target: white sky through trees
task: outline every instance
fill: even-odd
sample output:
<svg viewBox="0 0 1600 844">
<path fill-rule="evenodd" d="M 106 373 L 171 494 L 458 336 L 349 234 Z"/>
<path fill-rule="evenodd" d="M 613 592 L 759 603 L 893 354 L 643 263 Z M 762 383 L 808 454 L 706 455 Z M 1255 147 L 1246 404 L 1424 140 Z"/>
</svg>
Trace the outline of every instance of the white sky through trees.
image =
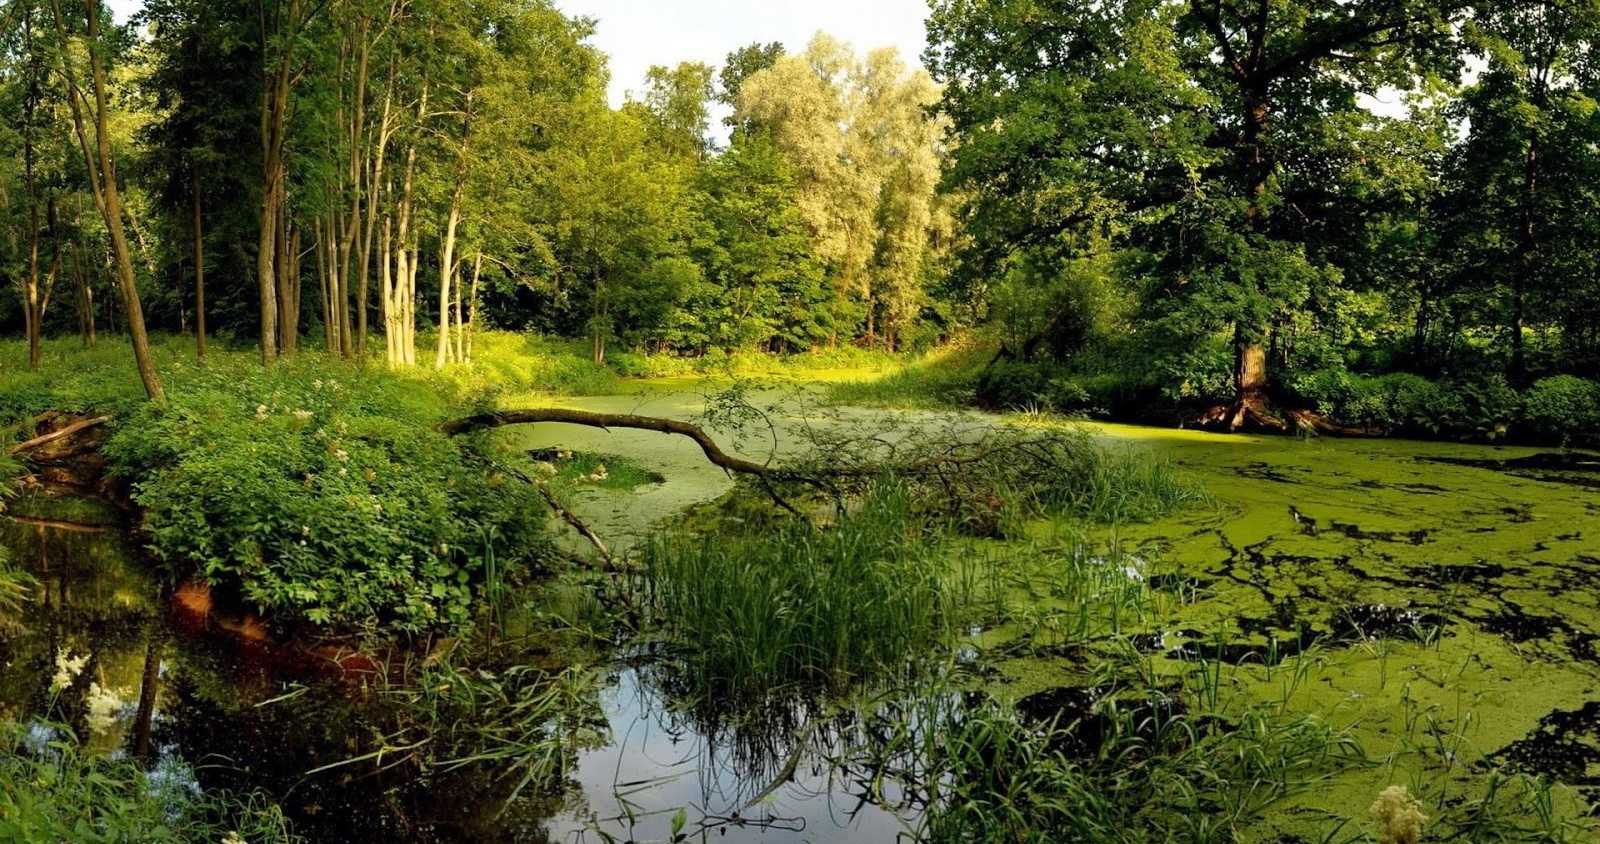
<svg viewBox="0 0 1600 844">
<path fill-rule="evenodd" d="M 727 53 L 753 42 L 781 41 L 789 52 L 800 52 L 819 29 L 853 45 L 859 54 L 883 46 L 897 46 L 908 64 L 918 64 L 925 41 L 924 24 L 928 14 L 927 0 L 557 0 L 557 6 L 569 14 L 595 18 L 599 24 L 593 43 L 611 56 L 611 98 L 614 105 L 620 104 L 627 90 L 641 90 L 646 69 L 652 64 L 673 65 L 681 61 L 704 61 L 720 67 Z"/>
<path fill-rule="evenodd" d="M 653 64 L 672 66 L 682 61 L 702 61 L 720 67 L 727 53 L 753 42 L 781 41 L 789 52 L 800 52 L 819 29 L 851 44 L 860 55 L 884 45 L 898 47 L 908 64 L 917 66 L 925 43 L 926 0 L 555 0 L 555 5 L 569 15 L 595 18 L 598 30 L 591 42 L 610 56 L 610 98 L 613 105 L 621 105 L 628 91 L 642 91 L 645 72 Z M 106 0 L 121 21 L 143 5 L 141 0 Z M 713 134 L 721 134 L 721 126 L 713 126 Z"/>
</svg>

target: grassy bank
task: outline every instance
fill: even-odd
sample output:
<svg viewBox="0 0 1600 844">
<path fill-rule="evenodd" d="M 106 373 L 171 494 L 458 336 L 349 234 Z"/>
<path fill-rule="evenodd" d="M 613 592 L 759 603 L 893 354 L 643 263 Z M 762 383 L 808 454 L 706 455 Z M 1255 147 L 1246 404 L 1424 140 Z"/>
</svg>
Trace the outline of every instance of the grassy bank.
<svg viewBox="0 0 1600 844">
<path fill-rule="evenodd" d="M 1600 381 L 1563 374 L 1542 378 L 1517 391 L 1498 376 L 1429 379 L 1409 373 L 1359 374 L 1342 371 L 1290 372 L 1284 376 L 1279 399 L 1283 406 L 1313 410 L 1340 424 L 1382 434 L 1413 437 L 1585 444 L 1600 443 Z M 939 350 L 901 364 L 886 374 L 835 385 L 829 395 L 837 403 L 902 408 L 942 408 L 977 406 L 995 410 L 1041 411 L 1135 423 L 1170 424 L 1230 400 L 1227 378 L 1213 378 L 1201 384 L 1116 368 L 1110 361 L 1090 360 L 1070 364 L 1028 363 L 996 358 L 994 348 L 979 345 Z"/>
</svg>

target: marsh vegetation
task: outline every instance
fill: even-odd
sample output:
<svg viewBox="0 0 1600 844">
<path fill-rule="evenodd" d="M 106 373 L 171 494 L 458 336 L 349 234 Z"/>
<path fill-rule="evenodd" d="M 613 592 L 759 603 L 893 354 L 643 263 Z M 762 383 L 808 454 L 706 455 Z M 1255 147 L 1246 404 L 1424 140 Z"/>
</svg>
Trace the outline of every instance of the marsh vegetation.
<svg viewBox="0 0 1600 844">
<path fill-rule="evenodd" d="M 1269 440 L 1092 424 L 1051 415 L 869 409 L 840 403 L 865 388 L 723 381 L 634 381 L 630 393 L 556 401 L 597 414 L 648 414 L 703 426 L 738 457 L 776 472 L 733 476 L 707 461 L 697 442 L 653 431 L 540 424 L 446 437 L 434 426 L 474 411 L 474 381 L 351 373 L 310 359 L 270 373 L 216 351 L 205 369 L 169 363 L 174 403 L 143 425 L 93 428 L 103 466 L 139 516 L 53 494 L 49 479 L 80 452 L 30 452 L 33 481 L 10 504 L 5 693 L 15 752 L 7 817 L 38 831 L 85 822 L 106 835 L 198 840 L 225 828 L 248 840 L 334 840 L 373 831 L 402 840 L 703 840 L 1150 841 L 1379 841 L 1388 822 L 1366 811 L 1391 786 L 1389 819 L 1426 815 L 1424 840 L 1582 840 L 1591 833 L 1587 766 L 1600 752 L 1583 700 L 1595 666 L 1589 540 L 1591 462 L 1577 452 L 1395 441 Z M 58 377 L 20 380 L 12 401 L 91 412 L 147 413 L 132 379 L 98 378 L 74 351 Z M 409 566 L 294 564 L 314 542 L 403 561 L 411 548 Z M 373 536 L 364 511 L 374 503 L 407 518 Z M 249 482 L 249 508 L 223 487 Z"/>
<path fill-rule="evenodd" d="M 101 1 L 0 0 L 0 636 L 0 839 L 33 842 L 1118 842 L 1580 842 L 1600 831 L 1600 456 L 1600 191 L 1600 6 L 1576 2 L 931 0 L 921 63 L 819 34 L 804 46 L 757 42 L 710 63 L 651 67 L 638 94 L 614 104 L 594 22 L 546 0 L 148 0 L 127 19 Z"/>
</svg>

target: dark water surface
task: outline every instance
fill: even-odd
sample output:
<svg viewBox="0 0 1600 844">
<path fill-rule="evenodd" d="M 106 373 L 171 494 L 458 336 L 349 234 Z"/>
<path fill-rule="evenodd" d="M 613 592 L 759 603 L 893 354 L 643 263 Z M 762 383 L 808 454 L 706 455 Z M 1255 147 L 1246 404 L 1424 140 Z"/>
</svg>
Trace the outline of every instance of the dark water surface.
<svg viewBox="0 0 1600 844">
<path fill-rule="evenodd" d="M 730 733 L 718 746 L 668 707 L 660 692 L 634 668 L 617 669 L 599 697 L 611 743 L 579 753 L 562 795 L 527 795 L 504 805 L 507 784 L 485 768 L 423 778 L 397 751 L 386 769 L 372 761 L 342 764 L 371 753 L 396 724 L 377 675 L 358 660 L 339 667 L 329 646 L 310 654 L 274 643 L 253 620 L 215 611 L 205 616 L 166 589 L 120 529 L 0 519 L 0 541 L 12 563 L 39 580 L 18 628 L 0 635 L 0 712 L 36 732 L 40 744 L 56 735 L 46 723 L 67 724 L 94 753 L 147 758 L 151 767 L 196 789 L 261 789 L 285 808 L 299 832 L 312 842 L 423 841 L 503 842 L 604 841 L 601 830 L 621 840 L 666 840 L 679 807 L 692 840 L 783 842 L 833 841 L 888 842 L 903 834 L 908 821 L 878 806 L 816 754 L 797 748 L 788 731 L 774 739 L 785 747 L 739 747 Z"/>
</svg>

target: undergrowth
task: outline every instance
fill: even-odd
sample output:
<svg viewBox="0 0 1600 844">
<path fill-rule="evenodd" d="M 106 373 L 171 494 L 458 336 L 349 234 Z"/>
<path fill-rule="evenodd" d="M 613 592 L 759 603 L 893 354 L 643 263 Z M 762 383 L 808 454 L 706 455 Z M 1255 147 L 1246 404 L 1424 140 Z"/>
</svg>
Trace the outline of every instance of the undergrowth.
<svg viewBox="0 0 1600 844">
<path fill-rule="evenodd" d="M 83 351 L 48 343 L 45 367 L 38 373 L 7 371 L 0 379 L 0 422 L 9 421 L 20 439 L 22 422 L 44 409 L 111 415 L 115 418 L 101 448 L 112 473 L 130 481 L 151 551 L 178 579 L 197 574 L 239 595 L 283 626 L 302 621 L 344 629 L 380 627 L 403 631 L 463 627 L 467 622 L 492 542 L 501 568 L 537 565 L 545 546 L 541 536 L 547 510 L 537 490 L 500 470 L 502 456 L 489 436 L 447 438 L 433 426 L 475 407 L 460 385 L 446 376 L 391 373 L 376 367 L 364 370 L 309 352 L 264 371 L 249 353 L 215 350 L 204 364 L 194 362 L 180 343 L 164 338 L 159 362 L 169 397 L 165 407 L 143 400 L 120 347 Z"/>
<path fill-rule="evenodd" d="M 201 790 L 188 769 L 174 761 L 164 761 L 146 771 L 134 759 L 97 756 L 81 750 L 64 729 L 42 724 L 22 725 L 7 723 L 0 726 L 0 796 L 0 840 L 20 842 L 100 842 L 104 844 L 196 844 L 200 842 L 231 844 L 289 844 L 299 841 L 278 809 L 259 796 Z"/>
</svg>

